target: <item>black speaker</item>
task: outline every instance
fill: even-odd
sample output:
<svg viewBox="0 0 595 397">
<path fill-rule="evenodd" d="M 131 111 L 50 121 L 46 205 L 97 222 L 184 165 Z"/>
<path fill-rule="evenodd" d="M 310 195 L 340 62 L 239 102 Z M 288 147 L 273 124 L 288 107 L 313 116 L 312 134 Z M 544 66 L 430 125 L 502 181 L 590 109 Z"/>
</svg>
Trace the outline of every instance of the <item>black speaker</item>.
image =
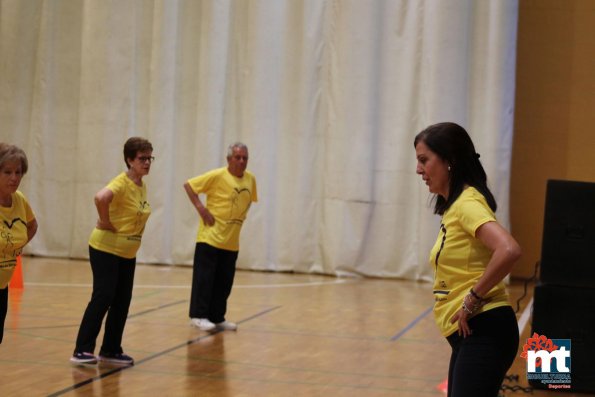
<svg viewBox="0 0 595 397">
<path fill-rule="evenodd" d="M 570 373 L 571 379 L 571 389 L 564 391 L 573 392 L 595 392 L 595 329 L 595 290 L 588 288 L 566 287 L 546 285 L 537 285 L 534 291 L 532 330 L 531 337 L 535 333 L 545 336 L 550 339 L 571 339 Z M 545 385 L 538 380 L 528 380 L 533 387 L 547 389 L 547 385 Z"/>
<path fill-rule="evenodd" d="M 595 288 L 595 183 L 558 180 L 548 180 L 547 186 L 542 245 L 540 278 L 543 284 Z"/>
</svg>

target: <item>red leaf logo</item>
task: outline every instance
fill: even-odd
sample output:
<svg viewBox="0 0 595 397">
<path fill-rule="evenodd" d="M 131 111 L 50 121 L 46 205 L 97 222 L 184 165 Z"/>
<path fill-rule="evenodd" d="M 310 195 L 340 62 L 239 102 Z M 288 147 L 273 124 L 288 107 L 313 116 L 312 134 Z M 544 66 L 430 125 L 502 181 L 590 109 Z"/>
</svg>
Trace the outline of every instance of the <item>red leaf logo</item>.
<svg viewBox="0 0 595 397">
<path fill-rule="evenodd" d="M 523 352 L 519 355 L 526 360 L 528 351 L 534 351 L 545 350 L 551 353 L 553 351 L 558 349 L 558 346 L 554 345 L 551 339 L 549 339 L 545 336 L 534 333 L 533 336 L 527 339 L 527 343 L 523 345 Z M 541 360 L 538 356 L 536 359 L 536 368 L 541 366 Z"/>
</svg>

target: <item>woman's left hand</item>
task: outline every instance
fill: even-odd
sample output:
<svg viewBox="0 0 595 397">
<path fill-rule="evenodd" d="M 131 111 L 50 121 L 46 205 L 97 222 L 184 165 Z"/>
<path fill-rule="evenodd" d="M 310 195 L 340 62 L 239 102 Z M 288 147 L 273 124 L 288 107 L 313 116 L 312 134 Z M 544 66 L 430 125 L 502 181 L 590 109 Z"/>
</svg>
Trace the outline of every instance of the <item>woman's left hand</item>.
<svg viewBox="0 0 595 397">
<path fill-rule="evenodd" d="M 462 308 L 451 318 L 451 323 L 454 323 L 458 321 L 458 334 L 465 338 L 473 333 L 468 323 L 468 318 L 469 314 Z"/>
</svg>

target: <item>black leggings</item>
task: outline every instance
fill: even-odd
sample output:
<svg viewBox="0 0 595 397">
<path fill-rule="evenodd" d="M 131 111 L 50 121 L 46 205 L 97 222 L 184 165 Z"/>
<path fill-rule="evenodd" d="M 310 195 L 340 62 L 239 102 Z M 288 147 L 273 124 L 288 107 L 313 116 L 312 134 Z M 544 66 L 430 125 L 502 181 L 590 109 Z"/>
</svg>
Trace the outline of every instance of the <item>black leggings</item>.
<svg viewBox="0 0 595 397">
<path fill-rule="evenodd" d="M 4 329 L 4 325 L 7 312 L 8 296 L 8 287 L 7 285 L 4 289 L 0 289 L 0 343 L 2 343 Z"/>
<path fill-rule="evenodd" d="M 82 352 L 94 353 L 97 338 L 104 318 L 107 312 L 103 341 L 99 354 L 117 354 L 123 352 L 121 345 L 124 330 L 132 295 L 136 258 L 128 259 L 89 247 L 90 260 L 93 276 L 93 289 L 91 299 L 84 313 L 80 326 L 76 342 L 75 353 Z"/>
<path fill-rule="evenodd" d="M 519 341 L 518 325 L 515 315 L 510 305 L 489 310 L 474 317 L 468 321 L 472 334 L 465 339 L 456 332 L 446 338 L 452 348 L 448 379 L 448 397 L 497 397 L 505 375 L 516 357 Z"/>
</svg>

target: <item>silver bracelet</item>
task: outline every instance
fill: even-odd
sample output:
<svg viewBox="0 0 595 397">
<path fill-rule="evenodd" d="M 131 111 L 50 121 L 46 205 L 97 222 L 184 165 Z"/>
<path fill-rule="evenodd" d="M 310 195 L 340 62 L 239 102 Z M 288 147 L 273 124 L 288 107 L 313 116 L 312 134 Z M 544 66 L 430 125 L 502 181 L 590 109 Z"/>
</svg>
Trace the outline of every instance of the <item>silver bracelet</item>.
<svg viewBox="0 0 595 397">
<path fill-rule="evenodd" d="M 468 305 L 467 307 L 466 298 L 470 296 L 470 302 L 473 295 L 474 294 L 469 293 L 464 297 L 462 306 L 463 310 L 469 314 L 472 314 L 485 304 L 485 300 L 478 300 L 470 309 Z"/>
<path fill-rule="evenodd" d="M 463 310 L 469 314 L 473 314 L 474 310 L 470 310 L 467 306 L 465 302 L 465 301 L 464 299 L 462 306 Z"/>
</svg>

